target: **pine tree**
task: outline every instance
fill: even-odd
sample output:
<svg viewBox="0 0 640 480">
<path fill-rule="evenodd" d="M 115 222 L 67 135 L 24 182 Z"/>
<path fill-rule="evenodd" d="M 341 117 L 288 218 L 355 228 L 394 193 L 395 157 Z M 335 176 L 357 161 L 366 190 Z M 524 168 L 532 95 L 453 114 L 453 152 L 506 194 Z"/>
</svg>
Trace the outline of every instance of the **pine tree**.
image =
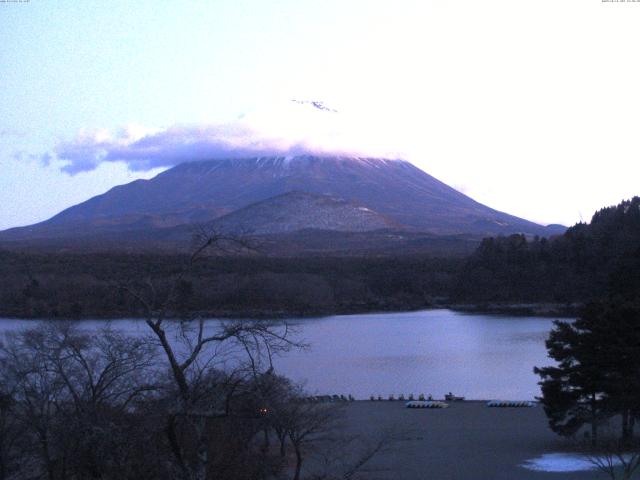
<svg viewBox="0 0 640 480">
<path fill-rule="evenodd" d="M 546 343 L 550 357 L 557 361 L 557 366 L 533 369 L 541 378 L 542 402 L 552 430 L 559 434 L 569 436 L 574 434 L 586 424 L 590 424 L 592 443 L 597 442 L 597 424 L 606 418 L 619 414 L 622 420 L 622 441 L 628 441 L 632 439 L 634 419 L 639 415 L 640 395 L 640 310 L 628 305 L 604 304 L 597 303 L 588 305 L 579 319 L 572 323 L 557 322 Z"/>
</svg>

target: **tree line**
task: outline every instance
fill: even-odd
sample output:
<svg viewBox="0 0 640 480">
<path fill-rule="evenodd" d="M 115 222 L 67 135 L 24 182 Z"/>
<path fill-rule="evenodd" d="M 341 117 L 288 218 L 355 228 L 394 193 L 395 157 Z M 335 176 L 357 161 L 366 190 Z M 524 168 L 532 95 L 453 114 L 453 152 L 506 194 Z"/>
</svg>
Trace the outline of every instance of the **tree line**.
<svg viewBox="0 0 640 480">
<path fill-rule="evenodd" d="M 335 258 L 277 258 L 256 255 L 252 256 L 211 256 L 203 258 L 181 281 L 179 302 L 182 309 L 214 316 L 274 317 L 424 308 L 446 297 L 461 260 L 420 256 Z M 141 284 L 150 281 L 159 286 L 173 284 L 188 256 L 183 255 L 153 254 L 86 253 L 41 253 L 0 251 L 0 316 L 26 318 L 107 318 L 140 317 L 144 315 L 141 305 L 116 287 L 123 281 L 134 278 Z"/>
<path fill-rule="evenodd" d="M 640 291 L 640 196 L 614 206 L 602 209 L 595 213 L 590 223 L 579 223 L 567 230 L 563 235 L 549 239 L 541 238 L 528 239 L 521 235 L 484 239 L 476 251 L 469 258 L 461 269 L 452 288 L 452 296 L 460 301 L 479 302 L 527 302 L 586 303 L 611 297 L 626 301 L 634 301 Z"/>
<path fill-rule="evenodd" d="M 214 316 L 244 316 L 267 317 L 416 309 L 437 305 L 473 304 L 481 307 L 491 304 L 528 303 L 581 304 L 611 296 L 627 300 L 635 298 L 640 287 L 640 198 L 636 198 L 596 212 L 590 224 L 579 223 L 560 236 L 549 239 L 519 235 L 484 239 L 470 257 L 438 257 L 398 254 L 378 257 L 296 257 L 282 258 L 257 255 L 230 255 L 205 257 L 180 284 L 182 307 Z M 186 256 L 177 254 L 103 253 L 58 252 L 50 253 L 0 251 L 0 315 L 27 318 L 132 317 L 144 314 L 138 304 L 113 286 L 123 279 L 134 278 L 169 284 L 174 281 Z"/>
</svg>

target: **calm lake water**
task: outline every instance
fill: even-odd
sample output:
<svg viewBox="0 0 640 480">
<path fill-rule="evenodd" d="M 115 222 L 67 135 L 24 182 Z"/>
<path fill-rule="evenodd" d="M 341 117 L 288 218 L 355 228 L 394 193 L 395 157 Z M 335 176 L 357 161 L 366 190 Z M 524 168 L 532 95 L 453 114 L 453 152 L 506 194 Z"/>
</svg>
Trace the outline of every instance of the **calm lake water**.
<svg viewBox="0 0 640 480">
<path fill-rule="evenodd" d="M 464 314 L 447 310 L 428 310 L 419 312 L 343 315 L 311 319 L 292 320 L 298 325 L 298 338 L 310 344 L 310 350 L 292 352 L 274 361 L 277 371 L 305 384 L 308 392 L 322 394 L 351 394 L 360 399 L 368 398 L 372 394 L 386 397 L 390 394 L 430 394 L 439 399 L 448 391 L 473 399 L 532 399 L 540 393 L 533 367 L 548 365 L 552 361 L 547 357 L 544 342 L 553 323 L 551 318 Z M 112 325 L 134 333 L 147 331 L 143 322 L 134 320 L 117 320 Z M 15 330 L 34 323 L 26 320 L 0 319 L 0 331 Z M 98 328 L 104 321 L 82 321 L 85 328 Z"/>
</svg>

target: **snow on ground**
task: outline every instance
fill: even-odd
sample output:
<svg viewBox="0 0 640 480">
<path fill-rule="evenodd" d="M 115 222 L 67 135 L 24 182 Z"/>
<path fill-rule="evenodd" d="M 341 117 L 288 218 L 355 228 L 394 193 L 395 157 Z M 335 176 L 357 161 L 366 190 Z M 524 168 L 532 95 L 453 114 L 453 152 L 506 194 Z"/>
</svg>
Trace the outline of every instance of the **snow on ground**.
<svg viewBox="0 0 640 480">
<path fill-rule="evenodd" d="M 551 453 L 542 455 L 536 458 L 528 460 L 519 466 L 534 471 L 553 472 L 570 472 L 594 470 L 597 467 L 585 457 L 577 454 L 557 453 Z"/>
</svg>

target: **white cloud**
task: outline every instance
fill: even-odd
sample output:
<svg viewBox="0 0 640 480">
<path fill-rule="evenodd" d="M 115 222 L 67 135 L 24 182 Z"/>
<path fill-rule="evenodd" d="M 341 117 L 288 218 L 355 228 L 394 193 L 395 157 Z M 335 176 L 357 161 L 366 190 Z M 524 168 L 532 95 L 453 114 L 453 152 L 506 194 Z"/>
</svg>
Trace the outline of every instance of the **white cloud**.
<svg viewBox="0 0 640 480">
<path fill-rule="evenodd" d="M 70 174 L 92 170 L 104 162 L 124 162 L 132 171 L 144 171 L 159 167 L 168 167 L 187 161 L 272 155 L 329 154 L 341 154 L 395 158 L 401 156 L 398 149 L 390 148 L 388 135 L 384 135 L 385 128 L 372 119 L 341 113 L 319 101 L 304 101 L 294 100 L 265 105 L 245 113 L 228 123 L 196 125 L 176 125 L 163 129 L 151 129 L 139 126 L 128 126 L 114 133 L 104 129 L 83 130 L 72 140 L 59 143 L 54 150 L 57 158 L 66 163 L 61 169 Z"/>
</svg>

